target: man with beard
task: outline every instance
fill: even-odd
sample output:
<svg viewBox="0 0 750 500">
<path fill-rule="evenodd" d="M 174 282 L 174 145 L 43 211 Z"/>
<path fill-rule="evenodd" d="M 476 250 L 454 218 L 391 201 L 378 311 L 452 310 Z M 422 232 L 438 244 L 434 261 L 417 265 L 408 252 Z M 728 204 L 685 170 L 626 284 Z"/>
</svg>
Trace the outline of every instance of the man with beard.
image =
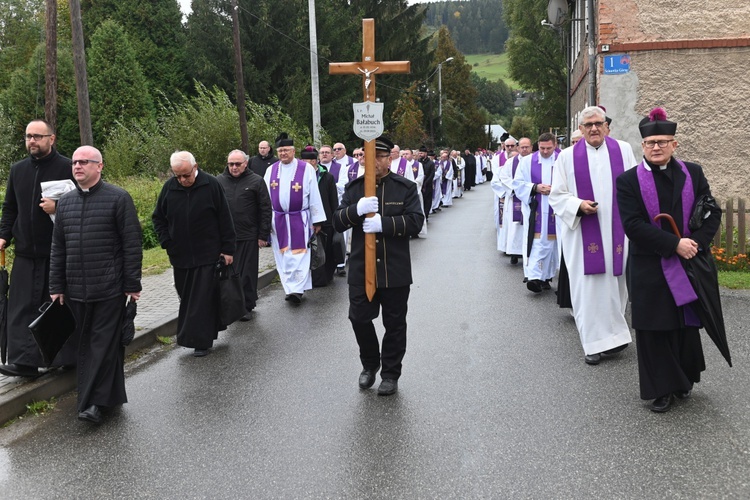
<svg viewBox="0 0 750 500">
<path fill-rule="evenodd" d="M 70 159 L 61 155 L 55 148 L 56 136 L 53 127 L 43 120 L 33 120 L 26 126 L 25 143 L 29 157 L 13 165 L 10 171 L 0 224 L 0 249 L 4 249 L 13 241 L 15 245 L 15 258 L 12 271 L 7 314 L 7 330 L 8 364 L 0 367 L 0 373 L 10 376 L 35 377 L 39 375 L 38 367 L 45 366 L 39 350 L 27 327 L 39 314 L 39 307 L 49 299 L 49 262 L 53 228 L 53 222 L 50 215 L 55 214 L 56 204 L 54 200 L 42 198 L 40 182 L 67 179 L 73 181 Z M 54 361 L 55 366 L 76 364 L 76 337 L 72 337 Z"/>
</svg>

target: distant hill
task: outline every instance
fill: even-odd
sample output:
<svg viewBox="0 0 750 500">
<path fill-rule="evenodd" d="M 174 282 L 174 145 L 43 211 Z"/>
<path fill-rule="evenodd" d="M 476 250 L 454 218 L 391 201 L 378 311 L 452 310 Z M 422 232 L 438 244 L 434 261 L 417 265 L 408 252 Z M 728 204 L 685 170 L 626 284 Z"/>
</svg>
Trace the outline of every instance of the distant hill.
<svg viewBox="0 0 750 500">
<path fill-rule="evenodd" d="M 503 80 L 506 84 L 512 88 L 519 88 L 519 85 L 509 77 L 508 70 L 508 55 L 505 53 L 501 54 L 489 54 L 465 55 L 466 60 L 472 67 L 472 71 L 481 77 L 485 78 L 490 81 L 496 81 Z"/>
<path fill-rule="evenodd" d="M 443 25 L 447 26 L 458 50 L 465 54 L 498 54 L 504 51 L 504 44 L 508 37 L 508 30 L 503 19 L 502 0 L 470 0 L 466 1 L 447 1 L 426 3 L 428 7 L 424 24 L 430 32 L 436 30 Z"/>
</svg>

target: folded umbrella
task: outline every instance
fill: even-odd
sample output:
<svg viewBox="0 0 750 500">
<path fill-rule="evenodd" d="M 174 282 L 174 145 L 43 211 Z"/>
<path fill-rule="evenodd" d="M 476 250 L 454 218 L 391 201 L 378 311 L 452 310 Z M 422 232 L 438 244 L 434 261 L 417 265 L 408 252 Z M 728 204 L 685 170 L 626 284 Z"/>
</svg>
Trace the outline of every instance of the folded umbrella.
<svg viewBox="0 0 750 500">
<path fill-rule="evenodd" d="M 134 319 L 137 314 L 137 302 L 131 298 L 127 304 L 123 315 L 123 319 L 121 343 L 124 346 L 128 346 L 132 341 L 134 339 L 135 331 Z"/>
<path fill-rule="evenodd" d="M 700 249 L 693 259 L 680 259 L 687 276 L 699 300 L 691 304 L 703 327 L 731 368 L 731 357 L 728 346 L 719 291 L 718 274 L 714 259 L 709 248 Z M 670 214 L 662 213 L 654 217 L 655 220 L 666 219 L 670 224 L 674 233 L 679 237 L 681 236 L 674 220 Z"/>
<path fill-rule="evenodd" d="M 7 358 L 7 297 L 9 285 L 9 279 L 8 272 L 6 268 L 6 252 L 3 248 L 0 252 L 0 357 L 2 364 L 6 364 Z"/>
</svg>

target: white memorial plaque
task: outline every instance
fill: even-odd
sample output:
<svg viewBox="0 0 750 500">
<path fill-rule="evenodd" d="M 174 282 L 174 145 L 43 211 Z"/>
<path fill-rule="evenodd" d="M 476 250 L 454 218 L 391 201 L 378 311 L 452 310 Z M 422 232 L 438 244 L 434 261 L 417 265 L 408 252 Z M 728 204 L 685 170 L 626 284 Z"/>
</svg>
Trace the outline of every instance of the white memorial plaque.
<svg viewBox="0 0 750 500">
<path fill-rule="evenodd" d="M 384 108 L 384 103 L 367 102 L 361 103 L 353 103 L 354 116 L 353 129 L 354 133 L 360 138 L 366 141 L 371 141 L 382 135 L 384 130 L 383 114 Z"/>
</svg>

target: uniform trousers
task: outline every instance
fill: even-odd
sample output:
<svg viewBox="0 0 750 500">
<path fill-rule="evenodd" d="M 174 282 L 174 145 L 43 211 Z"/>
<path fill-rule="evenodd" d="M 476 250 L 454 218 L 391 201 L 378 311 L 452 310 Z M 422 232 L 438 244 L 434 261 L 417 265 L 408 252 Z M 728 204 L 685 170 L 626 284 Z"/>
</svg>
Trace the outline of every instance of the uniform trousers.
<svg viewBox="0 0 750 500">
<path fill-rule="evenodd" d="M 350 303 L 349 316 L 360 350 L 360 358 L 364 369 L 375 369 L 382 364 L 381 377 L 385 379 L 397 379 L 401 376 L 402 362 L 406 349 L 406 338 L 407 326 L 406 319 L 408 298 L 410 291 L 410 286 L 387 288 L 377 288 L 372 302 L 368 301 L 364 286 L 349 285 L 349 297 Z M 378 316 L 381 309 L 385 331 L 382 343 L 382 353 L 373 322 Z"/>
</svg>

